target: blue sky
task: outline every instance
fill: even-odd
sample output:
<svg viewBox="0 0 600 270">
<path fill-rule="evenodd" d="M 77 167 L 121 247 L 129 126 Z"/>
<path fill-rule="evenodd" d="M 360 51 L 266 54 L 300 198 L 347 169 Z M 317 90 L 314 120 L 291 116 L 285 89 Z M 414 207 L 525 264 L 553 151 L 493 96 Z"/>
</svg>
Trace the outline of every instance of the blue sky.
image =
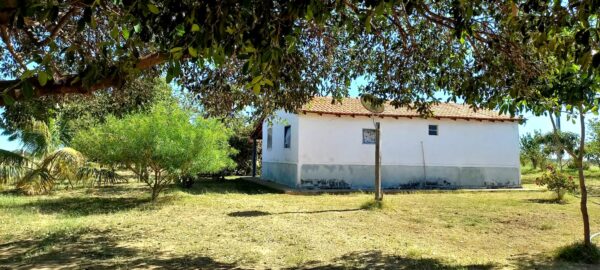
<svg viewBox="0 0 600 270">
<path fill-rule="evenodd" d="M 523 117 L 528 120 L 519 126 L 519 131 L 520 135 L 532 132 L 536 130 L 540 130 L 543 134 L 544 133 L 552 131 L 551 123 L 548 116 L 542 116 L 538 117 L 531 114 L 524 114 Z M 580 128 L 578 122 L 569 121 L 563 116 L 561 121 L 562 131 L 568 131 L 573 132 L 579 134 L 579 130 Z M 0 149 L 11 150 L 20 149 L 20 143 L 16 141 L 10 142 L 6 136 L 0 136 Z M 355 97 L 359 95 L 358 87 L 365 82 L 359 79 L 352 83 L 350 91 L 350 95 Z M 0 114 L 3 113 L 4 109 L 0 107 Z M 591 115 L 586 118 L 596 117 Z"/>
</svg>

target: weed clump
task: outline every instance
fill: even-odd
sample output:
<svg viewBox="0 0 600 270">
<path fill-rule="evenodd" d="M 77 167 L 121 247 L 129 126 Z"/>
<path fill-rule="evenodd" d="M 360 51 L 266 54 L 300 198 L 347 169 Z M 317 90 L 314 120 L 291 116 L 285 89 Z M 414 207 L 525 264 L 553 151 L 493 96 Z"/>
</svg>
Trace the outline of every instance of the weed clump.
<svg viewBox="0 0 600 270">
<path fill-rule="evenodd" d="M 361 209 L 366 210 L 380 210 L 385 208 L 385 205 L 383 201 L 375 200 L 371 200 L 367 201 L 360 206 Z"/>
<path fill-rule="evenodd" d="M 594 244 L 590 245 L 586 245 L 582 242 L 578 242 L 567 246 L 563 247 L 558 250 L 556 255 L 556 259 L 569 262 L 582 263 L 592 264 L 596 264 L 600 262 L 600 249 Z"/>
</svg>

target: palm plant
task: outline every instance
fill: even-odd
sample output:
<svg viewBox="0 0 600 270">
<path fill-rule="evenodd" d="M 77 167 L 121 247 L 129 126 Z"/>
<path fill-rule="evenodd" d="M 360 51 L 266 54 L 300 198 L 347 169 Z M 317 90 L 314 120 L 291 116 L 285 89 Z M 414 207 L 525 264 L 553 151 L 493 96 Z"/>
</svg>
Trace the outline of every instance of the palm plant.
<svg viewBox="0 0 600 270">
<path fill-rule="evenodd" d="M 60 140 L 58 127 L 52 119 L 47 125 L 44 121 L 32 120 L 29 123 L 18 135 L 22 143 L 22 151 L 19 153 L 3 150 L 0 151 L 0 176 L 5 182 L 10 179 L 14 179 L 17 188 L 27 194 L 40 194 L 49 192 L 60 181 L 67 181 L 72 186 L 73 182 L 76 178 L 78 169 L 84 162 L 84 158 L 82 154 L 73 148 L 66 147 L 62 147 Z"/>
<path fill-rule="evenodd" d="M 86 179 L 91 179 L 92 185 L 94 184 L 98 186 L 107 185 L 111 185 L 123 182 L 127 182 L 127 178 L 123 177 L 117 173 L 114 167 L 110 166 L 108 168 L 98 163 L 92 162 L 88 162 L 79 168 L 77 174 L 77 179 L 83 180 Z"/>
</svg>

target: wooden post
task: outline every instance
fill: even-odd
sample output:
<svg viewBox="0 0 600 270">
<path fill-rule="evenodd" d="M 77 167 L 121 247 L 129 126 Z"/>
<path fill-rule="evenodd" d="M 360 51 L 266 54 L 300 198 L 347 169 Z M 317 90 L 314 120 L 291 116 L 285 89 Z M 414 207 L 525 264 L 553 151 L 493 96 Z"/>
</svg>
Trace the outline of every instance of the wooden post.
<svg viewBox="0 0 600 270">
<path fill-rule="evenodd" d="M 376 139 L 375 152 L 375 200 L 377 201 L 381 201 L 383 197 L 383 194 L 381 186 L 381 166 L 380 143 L 380 133 L 381 135 L 380 128 L 380 123 L 376 121 L 375 126 Z"/>
<path fill-rule="evenodd" d="M 253 145 L 252 162 L 252 177 L 256 177 L 256 171 L 257 153 L 257 139 L 255 138 L 253 138 Z"/>
</svg>

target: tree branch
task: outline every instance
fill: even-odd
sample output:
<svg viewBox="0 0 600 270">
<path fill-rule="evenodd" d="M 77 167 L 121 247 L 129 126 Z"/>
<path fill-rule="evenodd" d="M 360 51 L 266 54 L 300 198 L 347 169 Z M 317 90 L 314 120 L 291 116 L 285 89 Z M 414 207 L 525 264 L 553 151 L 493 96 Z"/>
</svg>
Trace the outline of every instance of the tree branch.
<svg viewBox="0 0 600 270">
<path fill-rule="evenodd" d="M 39 43 L 42 45 L 46 45 L 52 41 L 58 34 L 59 32 L 62 28 L 68 21 L 69 17 L 79 10 L 79 8 L 77 7 L 73 7 L 60 18 L 57 24 L 52 31 L 51 31 L 49 36 L 44 40 Z"/>
<path fill-rule="evenodd" d="M 15 60 L 24 70 L 28 70 L 22 59 L 16 52 L 13 47 L 11 42 L 9 34 L 6 28 L 6 26 L 2 25 L 0 25 L 0 35 L 8 50 Z"/>
<path fill-rule="evenodd" d="M 53 95 L 76 94 L 89 94 L 95 91 L 117 85 L 121 78 L 113 76 L 103 78 L 86 87 L 80 78 L 82 74 L 72 74 L 57 80 L 49 80 L 44 86 L 40 85 L 37 77 L 33 77 L 26 79 L 35 90 L 33 98 Z M 163 63 L 169 58 L 169 54 L 165 53 L 153 53 L 140 58 L 136 61 L 135 68 L 139 70 L 145 70 Z M 0 90 L 17 101 L 22 100 L 25 98 L 20 88 L 16 86 L 21 83 L 21 79 L 0 81 Z M 4 100 L 0 99 L 0 106 L 5 106 Z M 117 68 L 116 65 L 110 68 Z"/>
</svg>

